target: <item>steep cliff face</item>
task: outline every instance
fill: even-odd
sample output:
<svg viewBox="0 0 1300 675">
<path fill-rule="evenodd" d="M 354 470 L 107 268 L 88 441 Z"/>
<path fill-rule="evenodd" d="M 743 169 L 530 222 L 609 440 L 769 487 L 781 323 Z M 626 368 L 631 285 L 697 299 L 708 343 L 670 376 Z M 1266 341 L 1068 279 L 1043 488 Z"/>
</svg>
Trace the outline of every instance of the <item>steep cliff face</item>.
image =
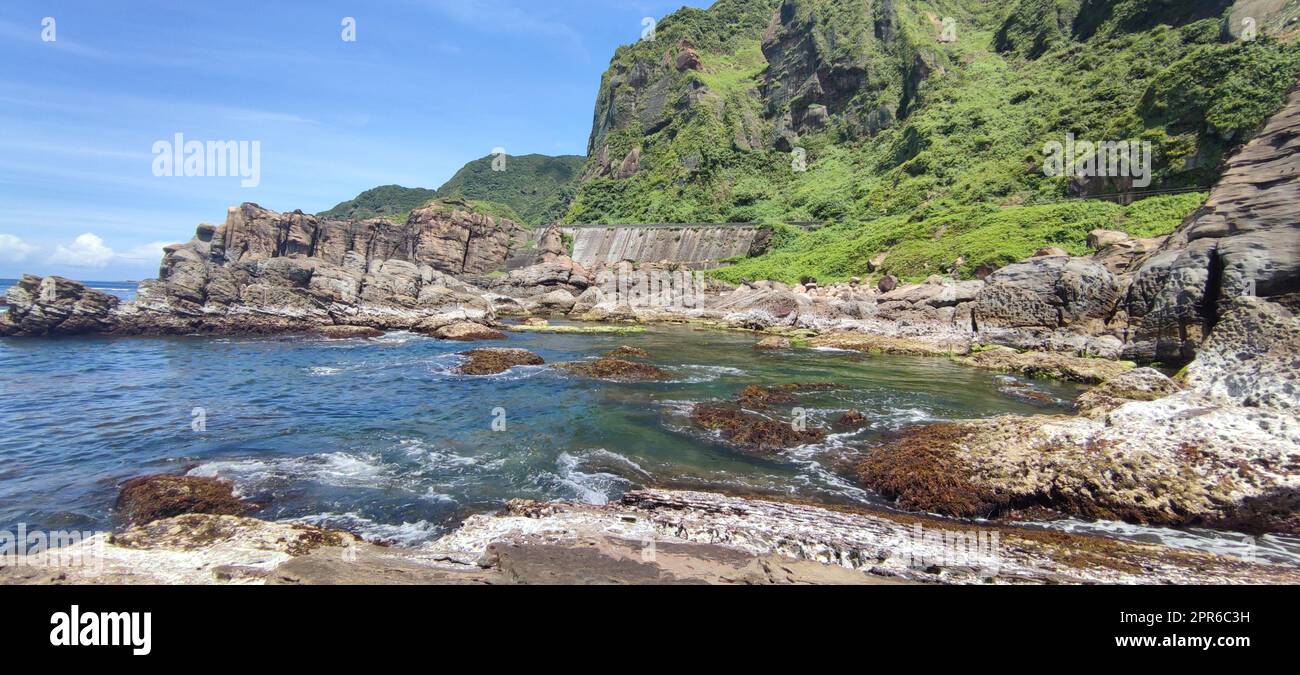
<svg viewBox="0 0 1300 675">
<path fill-rule="evenodd" d="M 350 255 L 368 264 L 374 261 L 399 260 L 429 266 L 445 274 L 485 274 L 499 269 L 510 252 L 526 240 L 528 232 L 514 222 L 485 215 L 438 208 L 414 210 L 405 224 L 396 224 L 386 220 L 346 221 L 324 220 L 299 212 L 280 214 L 252 204 L 245 204 L 231 210 L 222 227 L 201 226 L 191 244 L 169 248 L 163 263 L 165 270 L 170 259 L 181 250 L 197 252 L 218 265 L 273 258 L 315 258 L 334 265 L 343 265 Z"/>
</svg>

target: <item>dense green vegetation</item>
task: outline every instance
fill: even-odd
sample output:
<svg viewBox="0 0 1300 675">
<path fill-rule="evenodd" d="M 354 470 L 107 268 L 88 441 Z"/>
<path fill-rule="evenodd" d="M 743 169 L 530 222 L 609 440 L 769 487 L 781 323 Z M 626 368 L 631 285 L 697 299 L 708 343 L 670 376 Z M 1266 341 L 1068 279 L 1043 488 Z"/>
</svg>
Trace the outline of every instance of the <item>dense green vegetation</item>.
<svg viewBox="0 0 1300 675">
<path fill-rule="evenodd" d="M 435 190 L 420 188 L 408 188 L 396 185 L 386 185 L 367 190 L 351 200 L 340 203 L 331 209 L 317 214 L 320 218 L 361 220 L 377 218 L 395 219 L 402 218 L 412 210 L 420 207 L 436 196 Z"/>
<path fill-rule="evenodd" d="M 576 188 L 576 181 L 585 161 L 585 157 L 528 155 L 518 157 L 506 156 L 505 171 L 492 171 L 492 156 L 470 162 L 438 190 L 390 185 L 372 189 L 317 215 L 324 218 L 347 219 L 382 218 L 402 223 L 412 210 L 429 206 L 460 207 L 533 226 L 555 222 L 564 214 Z"/>
<path fill-rule="evenodd" d="M 438 198 L 462 197 L 471 200 L 501 204 L 513 210 L 523 224 L 535 226 L 557 222 L 565 214 L 576 187 L 576 183 L 585 163 L 585 156 L 562 156 L 554 157 L 534 154 L 521 156 L 506 156 L 505 171 L 493 171 L 491 156 L 470 162 L 437 191 Z"/>
<path fill-rule="evenodd" d="M 1094 229 L 1121 230 L 1139 238 L 1169 234 L 1183 217 L 1205 200 L 1204 192 L 1150 198 L 1126 207 L 1110 202 L 1075 200 L 1048 205 L 1000 207 L 984 204 L 958 208 L 929 216 L 889 216 L 860 224 L 840 223 L 807 234 L 789 227 L 770 253 L 717 271 L 716 276 L 736 284 L 744 280 L 771 279 L 795 284 L 804 275 L 826 282 L 839 282 L 853 276 L 868 277 L 866 261 L 884 250 L 889 253 L 876 275 L 893 274 L 907 281 L 920 281 L 932 274 L 955 272 L 956 276 L 970 279 L 981 266 L 996 268 L 1027 258 L 1044 246 L 1056 246 L 1078 256 L 1089 253 L 1086 243 L 1087 234 Z"/>
<path fill-rule="evenodd" d="M 588 169 L 597 168 L 601 154 L 615 165 L 635 147 L 641 152 L 640 172 L 623 180 L 608 174 L 582 181 L 565 218 L 568 223 L 827 221 L 832 225 L 814 234 L 782 233 L 768 255 L 718 272 L 724 279 L 864 276 L 868 259 L 888 251 L 886 270 L 907 278 L 921 278 L 965 259 L 957 273 L 967 275 L 982 264 L 1006 264 L 1049 244 L 1080 253 L 1088 230 L 1103 227 L 1149 234 L 1169 232 L 1202 201 L 1225 156 L 1277 109 L 1300 70 L 1300 50 L 1294 42 L 1265 35 L 1250 43 L 1228 33 L 1227 0 L 1018 0 L 999 4 L 975 0 L 896 0 L 891 3 L 851 0 L 720 0 L 709 10 L 684 9 L 659 22 L 656 40 L 619 48 L 602 83 Z M 1152 190 L 1189 189 L 1193 194 L 1143 200 L 1128 208 L 1103 200 L 1071 200 L 1078 194 L 1105 194 L 1122 188 L 1105 179 L 1071 187 L 1070 179 L 1044 174 L 1045 144 L 1068 136 L 1091 141 L 1143 140 L 1152 144 Z M 779 10 L 791 32 L 802 31 L 814 43 L 825 121 L 784 136 L 806 154 L 806 171 L 795 171 L 793 153 L 777 149 L 790 123 L 818 107 L 782 77 L 800 70 L 795 39 L 765 56 L 761 45 L 774 11 Z M 698 54 L 701 70 L 676 68 L 677 56 L 688 48 Z M 957 40 L 940 41 L 946 18 L 953 18 Z M 645 102 L 665 91 L 659 120 Z M 836 80 L 855 83 L 848 93 L 830 91 Z"/>
</svg>

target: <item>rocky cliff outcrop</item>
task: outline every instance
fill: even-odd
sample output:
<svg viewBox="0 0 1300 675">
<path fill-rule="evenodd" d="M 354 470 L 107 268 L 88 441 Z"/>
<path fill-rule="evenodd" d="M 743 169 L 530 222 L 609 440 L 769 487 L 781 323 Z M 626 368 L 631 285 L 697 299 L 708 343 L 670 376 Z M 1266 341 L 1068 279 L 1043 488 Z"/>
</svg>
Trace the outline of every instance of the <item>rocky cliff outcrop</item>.
<svg viewBox="0 0 1300 675">
<path fill-rule="evenodd" d="M 492 319 L 492 305 L 479 290 L 452 275 L 482 275 L 501 269 L 511 253 L 525 244 L 530 233 L 512 222 L 478 214 L 432 208 L 414 211 L 405 225 L 382 221 L 328 221 L 298 212 L 283 214 L 246 204 L 231 209 L 223 226 L 201 225 L 190 242 L 165 248 L 158 279 L 141 283 L 136 300 L 127 304 L 66 279 L 26 277 L 10 293 L 11 309 L 0 329 L 10 335 L 102 333 L 284 332 L 335 324 L 384 328 L 413 328 L 434 315 L 482 321 Z"/>
<path fill-rule="evenodd" d="M 71 335 L 105 332 L 114 326 L 110 315 L 120 303 L 119 298 L 86 287 L 80 283 L 56 276 L 42 278 L 25 274 L 15 286 L 7 291 L 8 312 L 0 314 L 0 336 L 11 335 L 43 336 L 60 334 Z"/>
<path fill-rule="evenodd" d="M 1192 357 L 1199 343 L 1215 326 L 1234 297 L 1256 296 L 1294 308 L 1300 306 L 1300 220 L 1296 216 L 1296 204 L 1300 202 L 1300 89 L 1292 92 L 1284 109 L 1269 120 L 1264 129 L 1230 160 L 1205 206 L 1194 214 L 1136 272 L 1122 307 L 1126 320 L 1126 349 L 1133 357 L 1178 361 Z"/>
</svg>

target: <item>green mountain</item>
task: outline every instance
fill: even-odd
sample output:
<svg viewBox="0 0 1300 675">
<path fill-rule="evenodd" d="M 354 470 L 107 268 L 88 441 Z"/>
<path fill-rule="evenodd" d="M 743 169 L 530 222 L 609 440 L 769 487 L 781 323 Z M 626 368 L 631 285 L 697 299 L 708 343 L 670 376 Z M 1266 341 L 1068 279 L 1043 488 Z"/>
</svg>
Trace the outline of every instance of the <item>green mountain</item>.
<svg viewBox="0 0 1300 675">
<path fill-rule="evenodd" d="M 1217 0 L 720 0 L 707 10 L 685 8 L 659 21 L 654 38 L 619 48 L 601 81 L 585 171 L 564 220 L 587 223 L 764 221 L 780 231 L 769 254 L 717 272 L 726 279 L 866 276 L 868 260 L 887 253 L 882 271 L 913 279 L 955 267 L 958 275 L 971 276 L 981 265 L 1003 266 L 1050 244 L 1083 254 L 1087 232 L 1100 226 L 1148 236 L 1166 233 L 1205 199 L 1202 190 L 1217 178 L 1223 158 L 1278 108 L 1300 72 L 1300 49 L 1293 40 L 1300 3 Z M 1071 140 L 1150 143 L 1150 180 L 1046 175 L 1050 143 Z M 1151 197 L 1127 206 L 1095 198 L 1138 189 Z M 809 234 L 780 224 L 792 221 L 824 221 L 830 226 Z M 1258 37 L 1241 34 L 1247 16 L 1257 25 Z"/>
<path fill-rule="evenodd" d="M 468 163 L 437 191 L 438 198 L 461 197 L 467 199 L 506 205 L 517 213 L 524 224 L 535 226 L 557 222 L 567 210 L 586 159 L 580 156 L 561 156 L 555 157 L 534 154 L 521 156 L 506 156 L 502 170 L 494 170 L 492 155 Z"/>
<path fill-rule="evenodd" d="M 576 182 L 587 158 L 579 156 L 553 156 L 535 155 L 506 156 L 502 171 L 493 170 L 493 155 L 476 160 L 464 166 L 446 183 L 436 190 L 391 185 L 374 188 L 317 215 L 324 218 L 355 219 L 383 218 L 393 220 L 405 220 L 410 211 L 431 205 L 435 202 L 456 205 L 533 226 L 557 222 L 566 211 L 576 189 Z"/>
<path fill-rule="evenodd" d="M 317 214 L 320 218 L 361 220 L 377 218 L 397 219 L 402 218 L 411 211 L 422 206 L 437 196 L 434 190 L 422 188 L 408 188 L 396 185 L 388 185 L 374 188 L 363 192 L 354 199 L 340 203 L 331 209 Z"/>
</svg>

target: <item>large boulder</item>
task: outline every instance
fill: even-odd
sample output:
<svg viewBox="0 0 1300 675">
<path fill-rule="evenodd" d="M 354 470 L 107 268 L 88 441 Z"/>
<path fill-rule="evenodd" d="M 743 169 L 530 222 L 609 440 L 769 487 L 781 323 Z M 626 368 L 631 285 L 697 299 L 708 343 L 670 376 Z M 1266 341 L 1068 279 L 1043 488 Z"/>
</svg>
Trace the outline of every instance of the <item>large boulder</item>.
<svg viewBox="0 0 1300 675">
<path fill-rule="evenodd" d="M 8 313 L 0 324 L 0 334 L 36 336 L 55 335 L 73 335 L 110 331 L 115 325 L 113 310 L 121 303 L 117 297 L 89 288 L 83 284 L 57 276 L 40 277 L 25 274 L 7 293 Z"/>
<path fill-rule="evenodd" d="M 1035 258 L 1003 268 L 987 278 L 983 289 L 978 293 L 974 310 L 975 320 L 981 330 L 988 328 L 1039 328 L 1046 329 L 1069 328 L 1081 332 L 1100 333 L 1123 295 L 1122 282 L 1103 266 L 1088 258 L 1071 258 L 1065 255 Z"/>
</svg>

